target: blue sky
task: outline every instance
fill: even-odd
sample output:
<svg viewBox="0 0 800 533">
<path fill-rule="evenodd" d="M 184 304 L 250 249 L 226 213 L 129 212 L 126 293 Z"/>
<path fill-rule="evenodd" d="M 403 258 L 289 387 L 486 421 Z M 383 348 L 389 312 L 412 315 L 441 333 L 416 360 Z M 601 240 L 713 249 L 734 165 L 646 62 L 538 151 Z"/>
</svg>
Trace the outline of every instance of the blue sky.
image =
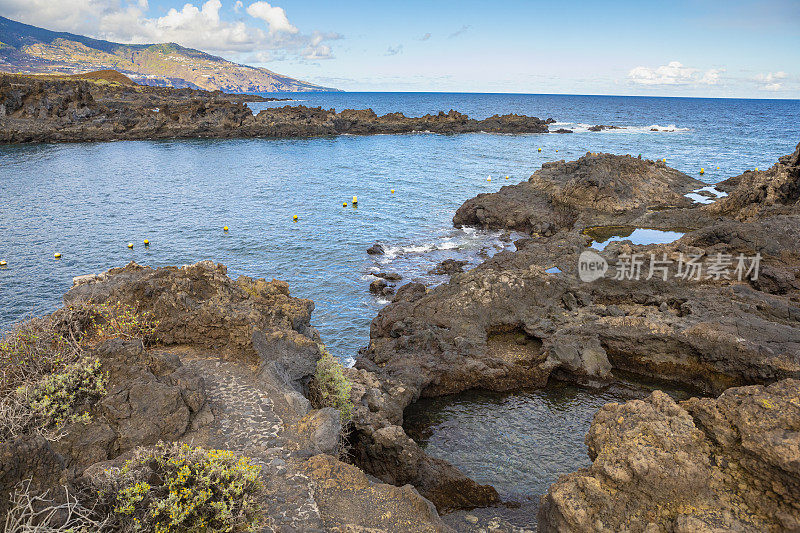
<svg viewBox="0 0 800 533">
<path fill-rule="evenodd" d="M 348 90 L 460 91 L 800 98 L 800 0 L 732 1 L 615 2 L 557 1 L 408 1 L 404 2 L 305 0 L 58 0 L 0 0 L 0 14 L 42 26 L 125 42 L 173 41 L 215 53 L 236 61 L 264 66 L 280 73 Z"/>
</svg>

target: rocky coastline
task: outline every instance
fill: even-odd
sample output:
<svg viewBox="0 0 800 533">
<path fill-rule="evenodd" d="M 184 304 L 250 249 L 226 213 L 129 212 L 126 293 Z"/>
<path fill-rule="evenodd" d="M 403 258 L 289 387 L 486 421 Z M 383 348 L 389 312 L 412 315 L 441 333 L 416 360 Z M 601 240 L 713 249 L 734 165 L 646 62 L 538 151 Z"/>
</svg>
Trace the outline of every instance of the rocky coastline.
<svg viewBox="0 0 800 533">
<path fill-rule="evenodd" d="M 418 399 L 474 389 L 512 391 L 542 387 L 554 379 L 602 389 L 625 373 L 671 382 L 695 392 L 695 397 L 678 403 L 658 390 L 645 399 L 607 405 L 596 414 L 586 439 L 592 466 L 560 477 L 540 499 L 538 531 L 794 531 L 800 525 L 800 250 L 800 146 L 766 171 L 748 172 L 718 185 L 730 194 L 704 206 L 685 196 L 703 184 L 662 163 L 625 156 L 589 153 L 576 161 L 547 163 L 526 182 L 466 201 L 454 216 L 454 224 L 525 232 L 513 251 L 501 252 L 469 271 L 448 267 L 449 281 L 432 289 L 418 283 L 402 284 L 371 324 L 369 345 L 361 351 L 354 367 L 340 370 L 347 381 L 347 413 L 319 403 L 319 365 L 326 353 L 311 319 L 314 303 L 291 296 L 286 282 L 228 276 L 224 266 L 211 263 L 153 269 L 134 264 L 78 279 L 52 320 L 81 307 L 115 302 L 151 316 L 155 327 L 149 339 L 111 338 L 86 348 L 108 376 L 107 392 L 98 402 L 80 407 L 92 420 L 68 425 L 54 442 L 37 433 L 0 441 L 0 513 L 9 508 L 8 491 L 29 478 L 36 491 L 85 484 L 122 463 L 134 449 L 168 441 L 232 450 L 257 460 L 267 490 L 263 502 L 271 531 L 451 531 L 439 513 L 501 504 L 495 488 L 477 483 L 445 461 L 429 456 L 403 429 L 403 411 Z M 623 239 L 594 252 L 614 272 L 623 274 L 634 254 L 671 261 L 663 276 L 581 279 L 579 260 L 592 241 L 588 228 L 619 226 L 680 231 L 685 234 L 673 243 L 636 245 Z M 678 277 L 677 267 L 688 256 L 708 261 L 716 257 L 760 257 L 759 275 Z M 345 120 L 364 129 L 375 113 L 353 111 Z M 436 120 L 457 122 L 457 114 Z M 293 115 L 297 107 L 275 110 Z"/>
<path fill-rule="evenodd" d="M 443 477 L 433 485 L 421 460 L 402 461 L 419 452 L 402 430 L 402 409 L 419 398 L 455 393 L 472 388 L 507 391 L 543 386 L 551 378 L 597 387 L 616 379 L 615 371 L 664 380 L 695 390 L 700 397 L 678 405 L 660 392 L 648 400 L 607 407 L 596 416 L 587 440 L 594 464 L 589 470 L 562 477 L 542 499 L 539 531 L 608 531 L 794 530 L 800 506 L 796 467 L 800 452 L 797 410 L 800 391 L 800 258 L 794 244 L 800 236 L 800 146 L 769 169 L 732 178 L 731 194 L 710 205 L 694 204 L 683 195 L 698 187 L 697 181 L 659 162 L 605 154 L 589 154 L 574 162 L 547 163 L 526 182 L 467 201 L 454 216 L 454 224 L 527 231 L 531 237 L 516 241 L 516 252 L 502 252 L 468 272 L 453 275 L 448 283 L 429 289 L 419 284 L 405 284 L 372 323 L 369 346 L 361 352 L 351 379 L 387 383 L 367 397 L 370 408 L 358 411 L 355 421 L 359 464 L 384 480 L 409 480 L 444 511 L 455 504 L 442 494 Z M 703 258 L 761 255 L 758 279 L 690 279 L 652 277 L 620 281 L 605 277 L 588 284 L 579 280 L 578 258 L 592 240 L 583 230 L 594 225 L 627 225 L 656 229 L 682 228 L 687 234 L 671 244 L 636 246 L 629 242 L 611 243 L 599 254 L 617 272 L 634 253 L 678 260 L 682 255 Z M 479 506 L 491 502 L 488 493 L 467 485 L 456 492 Z M 697 479 L 714 479 L 710 489 L 688 491 Z M 770 483 L 777 488 L 757 499 L 751 491 Z M 732 405 L 750 406 L 734 414 Z M 389 449 L 392 472 L 384 464 Z"/>
<path fill-rule="evenodd" d="M 0 75 L 0 143 L 61 142 L 81 142 L 189 138 L 212 138 L 309 137 L 343 135 L 397 134 L 419 132 L 446 134 L 485 132 L 490 133 L 547 133 L 550 120 L 513 114 L 496 115 L 480 121 L 453 110 L 420 117 L 408 117 L 398 112 L 378 116 L 372 109 L 335 111 L 303 106 L 288 106 L 265 109 L 254 115 L 244 102 L 276 100 L 271 98 L 187 89 L 171 89 L 63 78 L 39 78 L 32 76 Z"/>
</svg>

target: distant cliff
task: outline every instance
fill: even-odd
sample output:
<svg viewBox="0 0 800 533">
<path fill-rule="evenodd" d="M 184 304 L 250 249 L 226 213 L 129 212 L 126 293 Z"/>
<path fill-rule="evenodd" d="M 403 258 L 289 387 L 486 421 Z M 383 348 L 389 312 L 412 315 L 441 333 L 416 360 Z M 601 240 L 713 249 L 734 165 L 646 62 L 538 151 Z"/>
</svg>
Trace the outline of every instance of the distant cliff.
<svg viewBox="0 0 800 533">
<path fill-rule="evenodd" d="M 334 90 L 278 74 L 266 69 L 237 64 L 201 51 L 182 47 L 174 43 L 127 45 L 66 33 L 55 32 L 0 17 L 0 71 L 18 73 L 58 73 L 77 74 L 93 71 L 111 69 L 121 72 L 140 84 L 159 86 L 223 91 L 236 93 L 285 91 L 289 92 Z"/>
</svg>

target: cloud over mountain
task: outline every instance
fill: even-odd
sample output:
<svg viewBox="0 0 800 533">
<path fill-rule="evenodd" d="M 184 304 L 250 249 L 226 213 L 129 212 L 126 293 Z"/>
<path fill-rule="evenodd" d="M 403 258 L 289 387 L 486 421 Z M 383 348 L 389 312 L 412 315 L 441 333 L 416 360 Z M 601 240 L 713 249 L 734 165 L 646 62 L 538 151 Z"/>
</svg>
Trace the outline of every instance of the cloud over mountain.
<svg viewBox="0 0 800 533">
<path fill-rule="evenodd" d="M 341 38 L 337 33 L 316 31 L 306 35 L 291 23 L 284 9 L 262 0 L 246 3 L 239 1 L 232 7 L 242 15 L 239 20 L 227 20 L 219 14 L 223 6 L 221 0 L 208 0 L 201 4 L 186 3 L 180 9 L 172 8 L 163 16 L 150 16 L 148 0 L 0 0 L 0 11 L 6 16 L 16 20 L 61 31 L 79 33 L 107 40 L 132 44 L 159 42 L 175 42 L 184 46 L 203 49 L 214 53 L 241 56 L 271 51 L 270 58 L 295 57 L 315 60 L 333 57 L 329 41 Z"/>
</svg>

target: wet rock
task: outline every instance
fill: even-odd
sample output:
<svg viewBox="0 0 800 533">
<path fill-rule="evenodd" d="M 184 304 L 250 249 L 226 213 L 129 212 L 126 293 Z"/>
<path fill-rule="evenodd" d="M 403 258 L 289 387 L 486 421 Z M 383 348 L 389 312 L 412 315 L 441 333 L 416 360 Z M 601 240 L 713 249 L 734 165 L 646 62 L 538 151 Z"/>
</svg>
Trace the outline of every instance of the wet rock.
<svg viewBox="0 0 800 533">
<path fill-rule="evenodd" d="M 623 127 L 616 126 L 610 125 L 596 125 L 589 127 L 588 130 L 593 132 L 597 132 L 610 129 L 626 129 Z"/>
<path fill-rule="evenodd" d="M 372 274 L 377 277 L 381 278 L 387 281 L 398 281 L 403 279 L 399 273 L 393 272 L 380 272 Z"/>
<path fill-rule="evenodd" d="M 382 245 L 378 243 L 376 243 L 367 249 L 367 253 L 371 255 L 382 255 L 385 253 L 384 249 Z"/>
<path fill-rule="evenodd" d="M 449 259 L 446 259 L 440 263 L 428 273 L 439 275 L 451 275 L 463 272 L 463 267 L 467 265 L 469 261 Z"/>
<path fill-rule="evenodd" d="M 558 129 L 552 132 L 553 133 L 559 134 L 574 133 L 574 131 L 572 130 L 561 128 Z"/>
<path fill-rule="evenodd" d="M 382 279 L 378 279 L 371 282 L 369 288 L 370 292 L 376 295 L 381 295 L 385 294 L 385 291 L 389 288 L 387 283 Z"/>
<path fill-rule="evenodd" d="M 658 390 L 645 400 L 635 400 L 622 404 L 607 404 L 596 415 L 586 439 L 593 466 L 560 478 L 542 498 L 539 516 L 539 531 L 653 530 L 664 531 L 792 531 L 800 526 L 800 407 L 797 403 L 800 380 L 784 380 L 768 386 L 754 386 L 729 389 L 718 398 L 694 398 L 679 404 Z"/>
</svg>

